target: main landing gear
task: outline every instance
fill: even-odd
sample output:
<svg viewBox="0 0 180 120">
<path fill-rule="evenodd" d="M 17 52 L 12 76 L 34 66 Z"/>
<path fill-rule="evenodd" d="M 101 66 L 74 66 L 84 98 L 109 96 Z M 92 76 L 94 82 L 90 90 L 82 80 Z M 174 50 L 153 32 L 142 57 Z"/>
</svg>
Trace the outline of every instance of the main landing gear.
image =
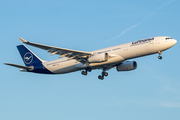
<svg viewBox="0 0 180 120">
<path fill-rule="evenodd" d="M 104 71 L 101 73 L 102 74 L 98 76 L 98 79 L 103 80 L 104 78 L 104 76 L 108 76 L 108 73 Z M 92 69 L 88 67 L 89 68 L 87 68 L 83 71 L 82 72 L 81 71 L 82 75 L 87 75 L 89 71 L 90 73 L 92 70 Z"/>
<path fill-rule="evenodd" d="M 162 55 L 161 57 L 162 51 L 159 51 L 158 54 L 159 54 L 158 59 L 162 59 Z"/>
<path fill-rule="evenodd" d="M 92 71 L 92 69 L 88 67 L 89 68 L 84 69 L 86 70 L 81 72 L 83 76 L 84 75 L 87 75 L 87 73 Z"/>
<path fill-rule="evenodd" d="M 108 76 L 108 73 L 104 71 L 103 70 L 102 75 L 100 75 L 99 74 L 98 79 L 103 80 L 104 78 L 104 76 Z"/>
</svg>

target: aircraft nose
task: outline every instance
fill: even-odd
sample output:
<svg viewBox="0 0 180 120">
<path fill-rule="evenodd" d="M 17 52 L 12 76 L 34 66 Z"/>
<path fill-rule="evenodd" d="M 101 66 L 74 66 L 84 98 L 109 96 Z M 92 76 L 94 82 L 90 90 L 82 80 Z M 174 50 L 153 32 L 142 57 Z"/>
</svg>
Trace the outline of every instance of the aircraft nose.
<svg viewBox="0 0 180 120">
<path fill-rule="evenodd" d="M 174 46 L 177 42 L 177 40 L 173 39 L 172 42 L 172 43 Z"/>
</svg>

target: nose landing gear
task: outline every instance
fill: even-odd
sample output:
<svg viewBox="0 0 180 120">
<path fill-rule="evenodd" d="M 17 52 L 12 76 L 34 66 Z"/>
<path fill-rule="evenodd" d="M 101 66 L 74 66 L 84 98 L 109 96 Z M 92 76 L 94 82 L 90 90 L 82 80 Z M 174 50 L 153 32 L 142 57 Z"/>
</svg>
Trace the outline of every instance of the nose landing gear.
<svg viewBox="0 0 180 120">
<path fill-rule="evenodd" d="M 162 59 L 162 56 L 158 56 L 158 59 Z"/>
<path fill-rule="evenodd" d="M 162 55 L 161 57 L 162 51 L 159 51 L 158 54 L 159 54 L 158 59 L 162 59 Z"/>
</svg>

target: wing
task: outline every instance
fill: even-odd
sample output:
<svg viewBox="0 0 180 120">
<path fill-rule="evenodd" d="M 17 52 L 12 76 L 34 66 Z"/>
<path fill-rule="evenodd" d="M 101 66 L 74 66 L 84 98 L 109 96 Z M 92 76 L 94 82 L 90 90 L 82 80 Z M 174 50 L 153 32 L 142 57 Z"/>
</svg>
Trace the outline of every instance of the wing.
<svg viewBox="0 0 180 120">
<path fill-rule="evenodd" d="M 88 57 L 93 55 L 93 53 L 89 52 L 80 51 L 76 50 L 74 50 L 63 48 L 51 46 L 40 44 L 27 41 L 21 38 L 19 38 L 21 41 L 23 43 L 36 47 L 46 50 L 52 54 L 50 55 L 58 54 L 56 55 L 60 55 L 60 57 L 68 57 L 69 61 L 71 59 L 75 59 L 80 62 L 85 63 L 86 63 Z"/>
</svg>

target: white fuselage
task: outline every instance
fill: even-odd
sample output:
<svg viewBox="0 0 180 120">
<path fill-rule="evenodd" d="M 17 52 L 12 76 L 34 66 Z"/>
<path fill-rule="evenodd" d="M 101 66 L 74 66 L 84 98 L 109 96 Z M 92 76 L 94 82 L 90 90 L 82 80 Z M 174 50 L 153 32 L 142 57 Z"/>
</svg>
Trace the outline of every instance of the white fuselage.
<svg viewBox="0 0 180 120">
<path fill-rule="evenodd" d="M 109 60 L 105 62 L 97 63 L 83 64 L 73 59 L 72 60 L 68 60 L 68 58 L 63 58 L 47 62 L 43 62 L 44 67 L 46 68 L 53 73 L 58 74 L 60 74 L 72 72 L 80 70 L 87 68 L 87 66 L 91 67 L 93 69 L 100 69 L 103 67 L 101 66 L 106 66 L 120 63 L 126 60 L 134 58 L 148 55 L 158 53 L 159 51 L 163 51 L 173 46 L 177 42 L 176 40 L 166 36 L 160 36 L 162 37 L 157 37 L 140 40 L 128 43 L 115 46 L 102 49 L 94 51 L 92 51 L 93 54 L 108 53 L 110 56 Z M 166 39 L 169 38 L 171 39 Z"/>
</svg>

